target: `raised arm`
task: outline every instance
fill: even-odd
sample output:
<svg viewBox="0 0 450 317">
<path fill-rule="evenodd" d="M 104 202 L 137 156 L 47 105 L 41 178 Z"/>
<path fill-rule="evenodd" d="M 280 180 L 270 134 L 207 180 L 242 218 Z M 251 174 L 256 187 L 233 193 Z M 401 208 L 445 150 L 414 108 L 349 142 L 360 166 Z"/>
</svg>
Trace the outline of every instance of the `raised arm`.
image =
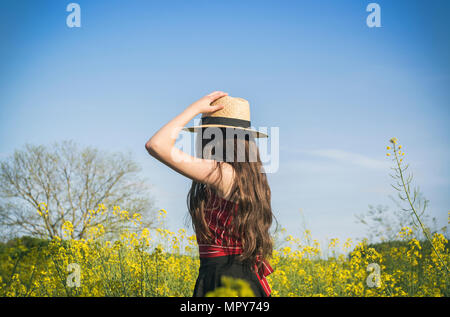
<svg viewBox="0 0 450 317">
<path fill-rule="evenodd" d="M 182 112 L 157 131 L 147 142 L 145 146 L 149 154 L 179 173 L 189 178 L 202 183 L 209 184 L 213 184 L 217 180 L 218 174 L 215 169 L 216 165 L 216 161 L 212 160 L 196 158 L 186 153 L 175 147 L 176 140 L 182 128 L 197 115 L 202 113 L 205 114 L 217 111 L 224 107 L 219 105 L 213 106 L 210 104 L 217 99 L 227 95 L 228 94 L 220 91 L 216 91 L 200 99 L 189 106 Z M 223 166 L 223 176 L 224 188 L 228 188 L 233 177 L 231 165 L 225 163 Z M 223 187 L 218 189 L 222 191 Z"/>
</svg>

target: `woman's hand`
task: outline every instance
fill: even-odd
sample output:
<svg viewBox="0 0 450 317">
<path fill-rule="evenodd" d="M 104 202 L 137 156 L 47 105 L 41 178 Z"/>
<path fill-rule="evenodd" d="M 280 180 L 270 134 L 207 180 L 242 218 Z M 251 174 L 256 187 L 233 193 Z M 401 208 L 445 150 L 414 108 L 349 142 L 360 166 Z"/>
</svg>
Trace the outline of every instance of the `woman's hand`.
<svg viewBox="0 0 450 317">
<path fill-rule="evenodd" d="M 216 91 L 212 93 L 203 97 L 192 104 L 189 107 L 194 109 L 195 110 L 197 114 L 208 114 L 214 112 L 223 108 L 225 106 L 219 105 L 212 106 L 211 103 L 220 98 L 229 94 L 226 93 L 221 91 Z"/>
<path fill-rule="evenodd" d="M 162 127 L 146 142 L 145 147 L 149 154 L 179 173 L 195 181 L 216 186 L 217 181 L 221 180 L 222 184 L 227 179 L 231 179 L 232 171 L 232 167 L 223 169 L 223 178 L 220 178 L 219 172 L 216 167 L 217 161 L 205 159 L 200 159 L 182 151 L 182 150 L 175 146 L 180 130 L 191 120 L 200 113 L 205 114 L 220 110 L 224 106 L 211 106 L 211 102 L 228 94 L 220 91 L 216 91 L 203 97 L 186 108 L 179 114 Z M 224 187 L 228 189 L 228 185 Z"/>
</svg>

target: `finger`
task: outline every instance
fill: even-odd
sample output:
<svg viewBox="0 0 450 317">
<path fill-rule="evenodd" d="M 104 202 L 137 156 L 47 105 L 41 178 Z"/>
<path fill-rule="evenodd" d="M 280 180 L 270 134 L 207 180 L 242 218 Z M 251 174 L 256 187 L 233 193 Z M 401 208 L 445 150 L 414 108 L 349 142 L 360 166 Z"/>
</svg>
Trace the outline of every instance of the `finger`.
<svg viewBox="0 0 450 317">
<path fill-rule="evenodd" d="M 214 105 L 216 106 L 212 106 L 214 110 L 212 111 L 215 111 L 223 109 L 225 106 L 223 105 Z"/>
<path fill-rule="evenodd" d="M 221 93 L 221 91 L 215 91 L 211 93 L 207 96 L 212 96 L 218 93 Z"/>
<path fill-rule="evenodd" d="M 219 96 L 223 96 L 228 94 L 222 91 L 216 91 L 212 93 L 207 96 L 214 98 L 215 98 Z"/>
<path fill-rule="evenodd" d="M 212 101 L 213 101 L 229 94 L 225 93 L 226 92 L 218 92 L 214 94 L 209 97 Z"/>
</svg>

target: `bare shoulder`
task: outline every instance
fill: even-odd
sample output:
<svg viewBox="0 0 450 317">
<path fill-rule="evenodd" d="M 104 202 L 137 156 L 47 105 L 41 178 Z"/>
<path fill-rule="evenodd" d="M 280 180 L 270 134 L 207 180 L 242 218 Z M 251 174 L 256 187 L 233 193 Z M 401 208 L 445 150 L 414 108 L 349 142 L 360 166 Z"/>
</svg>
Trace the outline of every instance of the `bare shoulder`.
<svg viewBox="0 0 450 317">
<path fill-rule="evenodd" d="M 218 186 L 217 191 L 220 196 L 226 199 L 230 199 L 230 195 L 233 187 L 235 174 L 234 169 L 231 164 L 225 162 L 221 162 L 222 168 L 222 180 L 220 184 Z"/>
</svg>

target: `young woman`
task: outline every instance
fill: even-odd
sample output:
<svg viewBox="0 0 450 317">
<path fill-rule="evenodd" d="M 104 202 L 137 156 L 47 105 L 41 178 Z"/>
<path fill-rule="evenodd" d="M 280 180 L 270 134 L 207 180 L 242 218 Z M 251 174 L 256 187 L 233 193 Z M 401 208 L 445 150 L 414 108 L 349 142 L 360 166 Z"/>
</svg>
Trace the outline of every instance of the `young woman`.
<svg viewBox="0 0 450 317">
<path fill-rule="evenodd" d="M 199 247 L 200 261 L 199 275 L 196 282 L 193 296 L 202 296 L 220 286 L 222 276 L 244 279 L 249 283 L 255 295 L 262 297 L 270 296 L 271 291 L 266 279 L 267 275 L 273 272 L 268 261 L 272 254 L 273 245 L 269 232 L 273 217 L 271 206 L 271 193 L 254 138 L 268 136 L 250 128 L 250 112 L 248 102 L 241 98 L 234 98 L 223 92 L 216 91 L 196 101 L 154 134 L 146 144 L 148 153 L 176 171 L 192 180 L 192 186 L 187 199 L 189 211 Z M 198 114 L 202 114 L 202 125 L 183 129 L 198 132 L 201 155 L 195 158 L 174 146 L 181 129 Z M 207 141 L 208 131 L 212 129 L 215 137 L 212 141 Z"/>
</svg>

